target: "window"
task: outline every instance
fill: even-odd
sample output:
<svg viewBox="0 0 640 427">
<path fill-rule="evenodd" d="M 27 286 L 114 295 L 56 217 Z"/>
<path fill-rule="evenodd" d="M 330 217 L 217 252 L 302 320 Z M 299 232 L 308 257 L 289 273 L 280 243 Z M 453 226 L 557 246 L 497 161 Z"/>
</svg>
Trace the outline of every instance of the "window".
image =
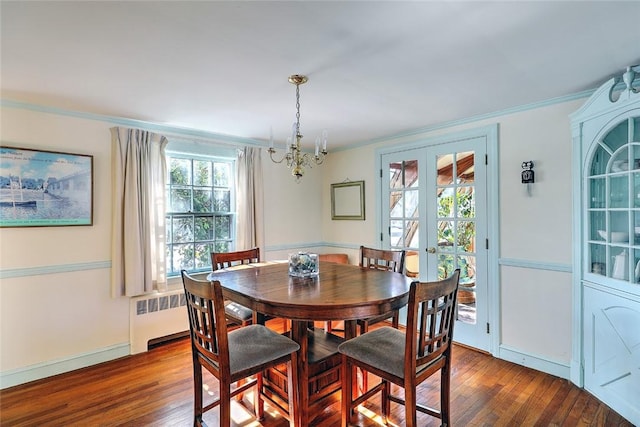
<svg viewBox="0 0 640 427">
<path fill-rule="evenodd" d="M 167 154 L 167 190 L 166 205 L 167 276 L 179 275 L 182 269 L 190 271 L 205 271 L 211 269 L 210 251 L 225 252 L 235 249 L 235 192 L 234 188 L 235 164 L 233 160 L 226 158 L 188 156 Z"/>
</svg>

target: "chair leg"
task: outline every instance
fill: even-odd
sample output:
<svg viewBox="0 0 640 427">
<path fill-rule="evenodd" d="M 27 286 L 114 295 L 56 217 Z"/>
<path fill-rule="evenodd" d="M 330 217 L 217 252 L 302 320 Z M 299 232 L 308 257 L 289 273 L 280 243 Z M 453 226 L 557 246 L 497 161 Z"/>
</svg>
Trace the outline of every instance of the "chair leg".
<svg viewBox="0 0 640 427">
<path fill-rule="evenodd" d="M 194 358 L 193 365 L 194 387 L 194 420 L 193 422 L 194 426 L 198 426 L 202 425 L 203 392 L 202 368 L 196 358 Z"/>
<path fill-rule="evenodd" d="M 226 385 L 220 384 L 219 390 L 220 398 L 219 410 L 220 418 L 220 427 L 230 427 L 231 421 L 231 395 L 230 384 L 227 383 Z"/>
<path fill-rule="evenodd" d="M 450 417 L 450 384 L 451 378 L 450 361 L 450 357 L 448 357 L 446 362 L 441 371 L 441 419 L 443 426 L 451 426 Z"/>
<path fill-rule="evenodd" d="M 353 367 L 346 355 L 342 355 L 341 375 L 342 377 L 342 395 L 341 402 L 342 400 L 341 427 L 348 427 L 352 413 L 352 409 L 351 405 L 353 396 Z"/>
<path fill-rule="evenodd" d="M 384 380 L 382 380 L 384 385 L 382 389 L 382 395 L 381 399 L 382 407 L 383 422 L 386 426 L 388 423 L 390 415 L 391 401 L 389 397 L 391 393 L 391 382 Z"/>
<path fill-rule="evenodd" d="M 361 393 L 365 393 L 368 389 L 368 373 L 363 369 L 361 369 L 362 375 L 362 384 Z M 360 335 L 365 334 L 369 329 L 369 324 L 367 321 L 363 321 L 360 326 Z"/>
<path fill-rule="evenodd" d="M 415 384 L 409 384 L 405 383 L 404 390 L 405 388 L 405 417 L 406 427 L 417 427 L 416 406 L 416 388 Z"/>
<path fill-rule="evenodd" d="M 290 427 L 296 426 L 299 415 L 299 396 L 297 391 L 300 386 L 298 378 L 297 365 L 297 352 L 292 354 L 291 361 L 287 363 L 287 385 L 288 389 L 289 423 Z"/>
<path fill-rule="evenodd" d="M 261 394 L 263 387 L 263 373 L 261 372 L 255 375 L 257 380 L 254 392 L 254 411 L 257 419 L 261 421 L 264 417 L 264 401 Z"/>
</svg>

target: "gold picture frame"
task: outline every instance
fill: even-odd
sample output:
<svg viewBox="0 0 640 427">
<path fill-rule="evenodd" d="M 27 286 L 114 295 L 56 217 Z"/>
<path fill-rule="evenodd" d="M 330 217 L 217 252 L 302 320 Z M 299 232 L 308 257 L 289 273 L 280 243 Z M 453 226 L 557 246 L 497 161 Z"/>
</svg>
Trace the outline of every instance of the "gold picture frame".
<svg viewBox="0 0 640 427">
<path fill-rule="evenodd" d="M 365 220 L 365 181 L 349 181 L 341 183 L 331 184 L 331 210 L 332 220 Z"/>
</svg>

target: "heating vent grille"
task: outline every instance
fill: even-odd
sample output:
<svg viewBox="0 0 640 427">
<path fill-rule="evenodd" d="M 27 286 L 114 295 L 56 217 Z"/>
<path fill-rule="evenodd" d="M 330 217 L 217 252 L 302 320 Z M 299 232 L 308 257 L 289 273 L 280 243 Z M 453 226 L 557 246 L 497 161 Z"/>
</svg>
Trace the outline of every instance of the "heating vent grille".
<svg viewBox="0 0 640 427">
<path fill-rule="evenodd" d="M 186 299 L 184 294 L 173 294 L 171 295 L 167 295 L 146 299 L 136 301 L 136 313 L 138 316 L 154 312 L 176 308 L 186 305 Z"/>
</svg>

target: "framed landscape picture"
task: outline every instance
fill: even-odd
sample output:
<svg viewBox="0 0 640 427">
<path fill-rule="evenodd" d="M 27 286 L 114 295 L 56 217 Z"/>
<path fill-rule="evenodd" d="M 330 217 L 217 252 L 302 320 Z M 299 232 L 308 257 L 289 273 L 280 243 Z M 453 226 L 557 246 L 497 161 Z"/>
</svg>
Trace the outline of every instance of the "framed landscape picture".
<svg viewBox="0 0 640 427">
<path fill-rule="evenodd" d="M 92 225 L 93 213 L 93 156 L 4 146 L 0 146 L 0 227 L 27 227 Z"/>
</svg>

